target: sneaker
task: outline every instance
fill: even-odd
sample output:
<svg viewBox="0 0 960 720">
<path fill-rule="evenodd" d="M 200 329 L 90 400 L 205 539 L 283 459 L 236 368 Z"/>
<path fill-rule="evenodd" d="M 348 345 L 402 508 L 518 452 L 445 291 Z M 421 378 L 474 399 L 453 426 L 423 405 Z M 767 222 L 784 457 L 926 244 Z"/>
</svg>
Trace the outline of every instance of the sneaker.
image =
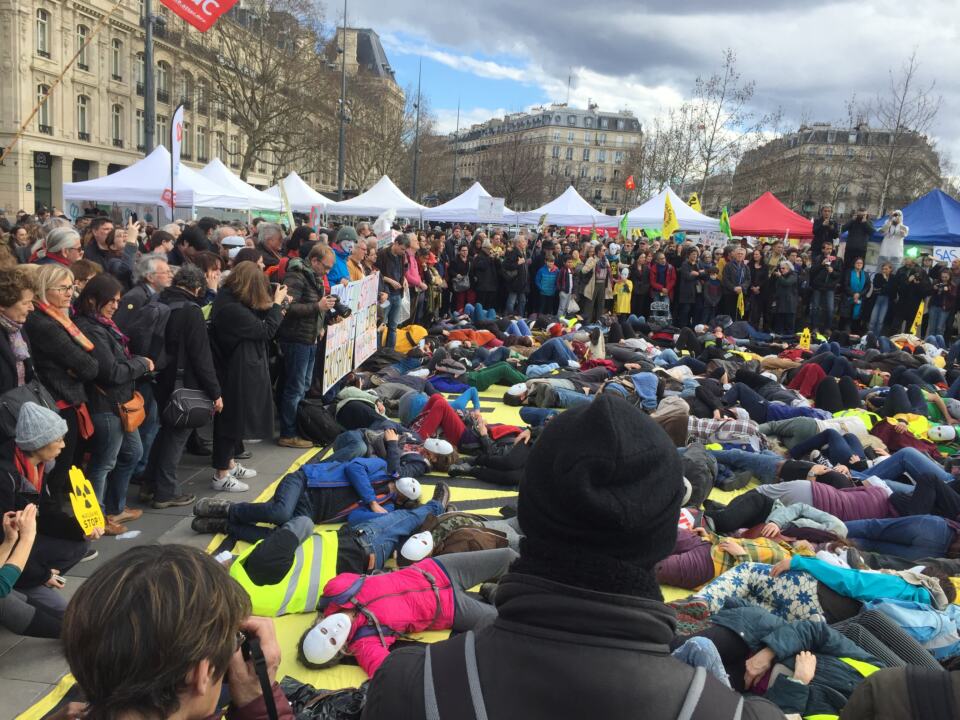
<svg viewBox="0 0 960 720">
<path fill-rule="evenodd" d="M 238 480 L 246 480 L 257 476 L 257 470 L 243 466 L 239 463 L 235 463 L 234 468 L 228 474 Z"/>
<path fill-rule="evenodd" d="M 227 521 L 225 518 L 213 517 L 195 517 L 191 523 L 191 527 L 194 532 L 202 534 L 212 534 L 227 533 Z"/>
<path fill-rule="evenodd" d="M 232 501 L 210 497 L 205 497 L 198 500 L 193 507 L 193 514 L 198 517 L 215 518 L 224 518 L 228 517 L 228 512 L 231 505 Z"/>
<path fill-rule="evenodd" d="M 242 460 L 251 459 L 252 455 L 251 451 L 245 450 L 234 456 L 234 460 Z"/>
<path fill-rule="evenodd" d="M 301 449 L 313 448 L 313 442 L 299 437 L 288 437 L 286 438 L 282 437 L 277 440 L 277 444 L 282 447 Z"/>
<path fill-rule="evenodd" d="M 580 367 L 580 363 L 574 360 L 571 360 L 567 362 L 567 367 L 570 369 L 579 371 L 581 366 Z"/>
<path fill-rule="evenodd" d="M 446 511 L 450 501 L 450 488 L 448 484 L 442 481 L 438 481 L 435 487 L 432 499 L 434 501 L 438 501 Z"/>
<path fill-rule="evenodd" d="M 233 475 L 229 473 L 220 480 L 215 475 L 211 481 L 211 486 L 213 490 L 220 492 L 226 492 L 237 493 L 249 491 L 249 486 L 239 480 Z"/>
<path fill-rule="evenodd" d="M 106 536 L 113 536 L 120 535 L 129 531 L 125 525 L 115 522 L 108 517 L 105 523 L 105 527 L 103 533 Z"/>
<path fill-rule="evenodd" d="M 94 547 L 89 547 L 84 557 L 80 561 L 81 563 L 89 561 L 94 559 L 98 557 L 99 553 Z"/>
<path fill-rule="evenodd" d="M 138 519 L 143 515 L 143 511 L 139 509 L 133 509 L 126 507 L 118 514 L 108 518 L 112 521 L 118 524 Z"/>
<path fill-rule="evenodd" d="M 195 502 L 196 498 L 193 494 L 184 494 L 165 500 L 154 500 L 151 506 L 155 509 L 164 509 L 172 507 L 178 507 L 191 505 Z"/>
</svg>

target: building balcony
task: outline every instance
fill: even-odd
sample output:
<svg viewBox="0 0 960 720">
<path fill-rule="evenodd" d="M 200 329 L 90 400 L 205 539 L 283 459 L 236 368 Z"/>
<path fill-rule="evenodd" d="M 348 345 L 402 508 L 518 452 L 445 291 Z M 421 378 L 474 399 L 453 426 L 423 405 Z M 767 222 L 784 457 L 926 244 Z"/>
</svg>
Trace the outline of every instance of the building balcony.
<svg viewBox="0 0 960 720">
<path fill-rule="evenodd" d="M 162 103 L 169 104 L 170 100 L 170 96 L 168 91 L 164 90 L 157 90 L 157 101 Z"/>
<path fill-rule="evenodd" d="M 78 132 L 78 138 L 80 141 L 89 142 L 91 141 L 91 138 L 90 133 L 86 132 Z"/>
<path fill-rule="evenodd" d="M 37 49 L 36 52 L 37 56 L 47 59 L 51 58 L 49 51 Z"/>
<path fill-rule="evenodd" d="M 207 103 L 198 103 L 197 107 L 197 111 L 200 115 L 207 116 L 209 115 L 209 109 Z"/>
<path fill-rule="evenodd" d="M 43 134 L 49 135 L 53 136 L 53 127 L 49 125 L 39 124 L 39 132 Z"/>
<path fill-rule="evenodd" d="M 120 148 L 121 150 L 124 146 L 124 142 L 122 139 L 118 138 L 113 138 L 112 143 L 115 148 Z"/>
<path fill-rule="evenodd" d="M 90 68 L 88 64 L 79 62 L 78 61 L 77 66 L 80 70 L 87 71 L 89 72 Z"/>
<path fill-rule="evenodd" d="M 141 97 L 145 96 L 145 85 L 141 82 L 136 82 L 136 94 Z"/>
</svg>

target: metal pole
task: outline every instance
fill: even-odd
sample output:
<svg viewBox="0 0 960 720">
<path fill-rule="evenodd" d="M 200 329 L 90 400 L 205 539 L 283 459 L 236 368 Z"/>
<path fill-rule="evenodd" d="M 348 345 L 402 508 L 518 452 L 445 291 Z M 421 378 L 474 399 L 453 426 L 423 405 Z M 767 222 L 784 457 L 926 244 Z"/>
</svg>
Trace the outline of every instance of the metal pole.
<svg viewBox="0 0 960 720">
<path fill-rule="evenodd" d="M 459 133 L 460 107 L 460 100 L 458 97 L 457 119 L 456 124 L 454 153 L 453 174 L 452 191 L 453 195 L 457 195 L 458 167 Z"/>
<path fill-rule="evenodd" d="M 412 193 L 412 197 L 415 202 L 418 202 L 417 197 L 418 171 L 419 140 L 421 90 L 422 60 L 421 57 L 418 67 L 418 83 L 416 109 L 416 117 L 413 164 Z"/>
<path fill-rule="evenodd" d="M 144 73 L 144 149 L 145 155 L 149 155 L 154 148 L 155 133 L 156 98 L 155 89 L 153 27 L 152 0 L 144 0 L 145 26 Z"/>
<path fill-rule="evenodd" d="M 339 116 L 338 174 L 338 186 L 337 197 L 338 201 L 342 201 L 344 192 L 345 162 L 345 133 L 346 111 L 346 42 L 347 20 L 347 0 L 344 0 L 344 9 L 343 24 L 340 52 L 342 56 L 341 61 L 341 86 Z"/>
</svg>

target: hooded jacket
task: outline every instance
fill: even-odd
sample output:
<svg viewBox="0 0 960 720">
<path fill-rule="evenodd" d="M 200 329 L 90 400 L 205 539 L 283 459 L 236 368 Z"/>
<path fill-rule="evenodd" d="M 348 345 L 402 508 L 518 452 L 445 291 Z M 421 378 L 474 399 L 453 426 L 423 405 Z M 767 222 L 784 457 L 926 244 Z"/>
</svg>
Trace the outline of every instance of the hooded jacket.
<svg viewBox="0 0 960 720">
<path fill-rule="evenodd" d="M 641 716 L 646 720 L 672 720 L 678 716 L 695 670 L 670 656 L 669 644 L 675 634 L 676 614 L 661 602 L 633 596 L 607 594 L 569 586 L 530 575 L 508 574 L 501 579 L 496 593 L 497 621 L 476 633 L 476 654 L 484 702 L 489 720 L 520 718 L 531 720 L 569 720 L 591 717 L 607 720 L 628 720 Z M 371 682 L 363 720 L 425 720 L 424 704 L 424 649 L 418 646 L 394 650 Z M 782 713 L 761 697 L 744 697 L 742 720 L 783 719 Z"/>
</svg>

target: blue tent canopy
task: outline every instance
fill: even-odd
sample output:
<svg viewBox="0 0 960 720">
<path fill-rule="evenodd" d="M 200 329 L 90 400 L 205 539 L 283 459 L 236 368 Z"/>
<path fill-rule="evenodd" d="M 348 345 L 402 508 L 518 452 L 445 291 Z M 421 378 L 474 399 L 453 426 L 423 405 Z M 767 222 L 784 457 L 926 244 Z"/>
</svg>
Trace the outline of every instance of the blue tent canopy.
<svg viewBox="0 0 960 720">
<path fill-rule="evenodd" d="M 934 189 L 902 209 L 904 223 L 910 230 L 905 242 L 917 244 L 960 247 L 960 202 L 938 189 Z M 887 216 L 874 221 L 878 231 L 886 222 Z M 879 233 L 874 239 L 880 239 Z"/>
</svg>

